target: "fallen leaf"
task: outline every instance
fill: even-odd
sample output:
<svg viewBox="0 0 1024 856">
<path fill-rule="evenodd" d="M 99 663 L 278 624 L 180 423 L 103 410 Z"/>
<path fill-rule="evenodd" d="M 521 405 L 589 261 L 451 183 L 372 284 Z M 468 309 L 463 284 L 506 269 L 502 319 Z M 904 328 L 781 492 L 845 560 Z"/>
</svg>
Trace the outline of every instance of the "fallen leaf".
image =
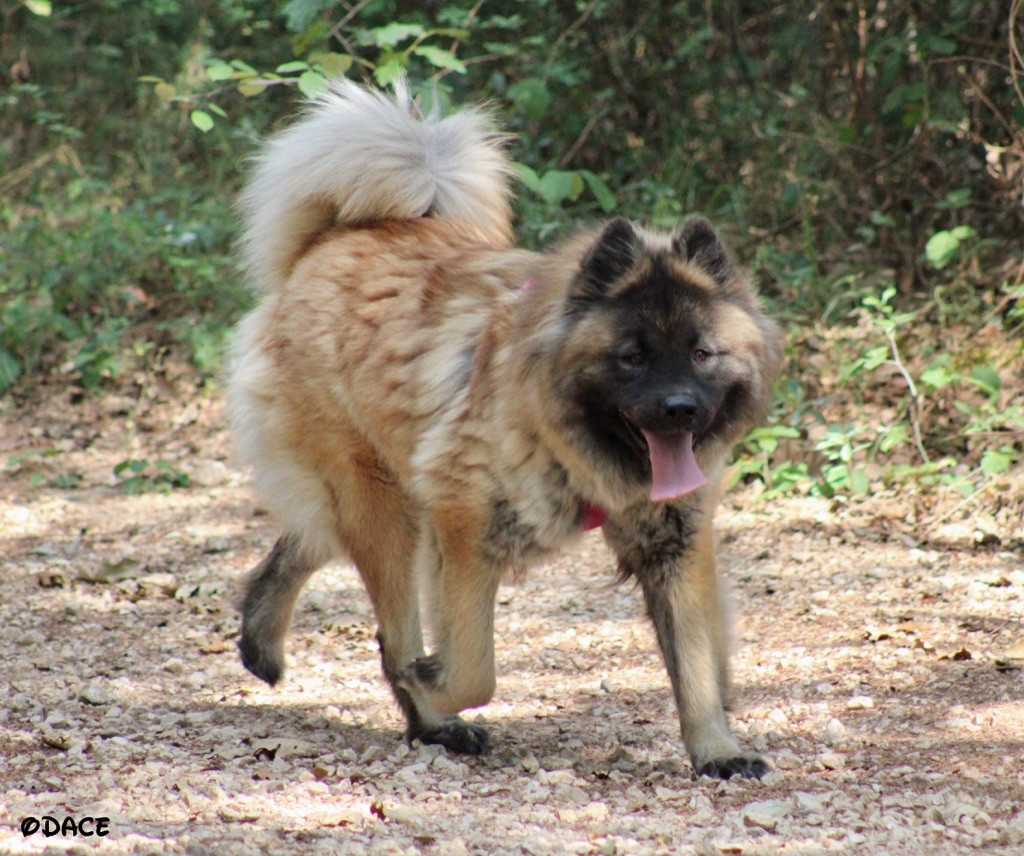
<svg viewBox="0 0 1024 856">
<path fill-rule="evenodd" d="M 954 652 L 944 654 L 940 656 L 940 659 L 946 660 L 959 661 L 971 660 L 973 658 L 971 652 L 964 648 L 962 648 Z"/>
</svg>

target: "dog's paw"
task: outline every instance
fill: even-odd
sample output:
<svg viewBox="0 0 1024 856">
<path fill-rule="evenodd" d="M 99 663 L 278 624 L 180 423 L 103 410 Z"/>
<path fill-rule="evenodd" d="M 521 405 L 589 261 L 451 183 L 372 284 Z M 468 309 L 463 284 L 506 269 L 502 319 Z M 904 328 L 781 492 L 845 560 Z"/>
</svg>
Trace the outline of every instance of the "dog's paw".
<svg viewBox="0 0 1024 856">
<path fill-rule="evenodd" d="M 707 776 L 712 778 L 727 779 L 737 776 L 748 779 L 760 779 L 771 770 L 770 766 L 761 758 L 757 756 L 742 756 L 714 759 L 701 765 L 697 771 L 699 776 Z"/>
<path fill-rule="evenodd" d="M 415 738 L 426 744 L 434 744 L 441 745 L 453 752 L 470 755 L 482 755 L 488 753 L 490 746 L 489 733 L 482 727 L 467 722 L 459 717 L 452 717 L 436 725 L 420 729 L 415 734 L 410 734 L 410 738 Z"/>
</svg>

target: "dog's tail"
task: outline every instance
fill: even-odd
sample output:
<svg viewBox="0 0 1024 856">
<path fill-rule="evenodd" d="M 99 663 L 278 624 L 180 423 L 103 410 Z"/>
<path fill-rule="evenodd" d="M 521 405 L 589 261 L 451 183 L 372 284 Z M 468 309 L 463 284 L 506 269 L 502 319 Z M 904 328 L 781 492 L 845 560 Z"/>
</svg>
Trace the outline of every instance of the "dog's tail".
<svg viewBox="0 0 1024 856">
<path fill-rule="evenodd" d="M 499 247 L 510 241 L 509 166 L 501 141 L 485 112 L 467 108 L 445 118 L 417 115 L 404 82 L 397 85 L 393 96 L 341 79 L 311 103 L 304 118 L 268 142 L 258 159 L 252 177 L 240 200 L 244 226 L 241 242 L 242 259 L 253 282 L 261 289 L 271 289 L 288 277 L 295 263 L 321 232 L 337 224 L 363 225 L 387 220 L 429 217 L 447 221 Z"/>
</svg>

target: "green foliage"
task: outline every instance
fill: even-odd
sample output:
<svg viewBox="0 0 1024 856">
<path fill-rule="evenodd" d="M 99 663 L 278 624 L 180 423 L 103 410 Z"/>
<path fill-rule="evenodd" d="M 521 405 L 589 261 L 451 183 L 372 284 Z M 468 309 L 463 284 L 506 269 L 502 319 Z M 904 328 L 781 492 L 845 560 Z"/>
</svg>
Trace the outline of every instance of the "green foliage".
<svg viewBox="0 0 1024 856">
<path fill-rule="evenodd" d="M 339 74 L 384 85 L 405 75 L 424 110 L 444 113 L 465 102 L 488 101 L 513 138 L 519 239 L 533 247 L 613 211 L 668 229 L 695 210 L 716 219 L 790 328 L 790 362 L 768 425 L 746 438 L 735 477 L 763 482 L 767 496 L 794 490 L 840 496 L 877 489 L 895 479 L 972 487 L 1021 463 L 1024 416 L 1019 383 L 1006 382 L 1024 326 L 1023 243 L 1024 105 L 1006 78 L 1011 31 L 1024 44 L 1020 5 L 950 0 L 865 4 L 842 0 L 804 4 L 646 4 L 565 0 L 439 0 L 416 4 L 322 0 L 101 0 L 94 4 L 54 4 L 40 0 L 0 0 L 0 395 L 53 371 L 88 389 L 108 384 L 175 348 L 203 373 L 217 372 L 226 331 L 249 302 L 231 263 L 234 197 L 253 143 Z M 956 329 L 937 346 L 935 331 Z"/>
<path fill-rule="evenodd" d="M 68 361 L 65 369 L 88 389 L 117 377 L 129 356 L 143 357 L 158 343 L 183 342 L 206 359 L 205 369 L 212 369 L 208 343 L 201 342 L 201 331 L 214 323 L 226 329 L 250 298 L 232 273 L 230 212 L 216 199 L 199 200 L 186 193 L 129 201 L 109 184 L 86 177 L 74 177 L 60 190 L 44 187 L 21 208 L 0 209 L 0 393 L 11 386 L 24 372 L 35 372 L 58 347 Z M 203 317 L 199 326 L 192 318 Z"/>
<path fill-rule="evenodd" d="M 165 494 L 176 488 L 187 488 L 191 483 L 189 476 L 166 461 L 162 460 L 152 463 L 146 459 L 126 459 L 117 464 L 113 469 L 114 476 L 125 494 L 132 495 L 153 490 Z"/>
<path fill-rule="evenodd" d="M 964 244 L 975 238 L 977 234 L 975 230 L 968 226 L 959 226 L 952 229 L 938 231 L 929 238 L 925 246 L 924 254 L 927 260 L 934 268 L 939 269 L 945 268 L 958 254 Z"/>
<path fill-rule="evenodd" d="M 913 327 L 917 313 L 897 312 L 893 304 L 896 289 L 889 285 L 878 295 L 866 294 L 850 315 L 860 320 L 834 344 L 836 397 L 875 388 L 875 410 L 823 397 L 803 402 L 798 383 L 796 394 L 783 388 L 776 397 L 774 422 L 751 432 L 741 445 L 741 456 L 734 470 L 734 479 L 762 481 L 765 498 L 792 491 L 831 498 L 864 495 L 891 484 L 913 482 L 922 486 L 947 485 L 969 496 L 989 480 L 1024 462 L 1024 390 L 1018 384 L 1006 390 L 1002 378 L 1007 368 L 1024 363 L 1024 341 L 1009 344 L 1009 353 L 991 352 L 967 342 L 955 351 L 932 342 L 935 327 Z M 835 420 L 834 413 L 855 414 L 858 419 Z M 880 419 L 877 413 L 880 404 L 888 415 Z"/>
</svg>

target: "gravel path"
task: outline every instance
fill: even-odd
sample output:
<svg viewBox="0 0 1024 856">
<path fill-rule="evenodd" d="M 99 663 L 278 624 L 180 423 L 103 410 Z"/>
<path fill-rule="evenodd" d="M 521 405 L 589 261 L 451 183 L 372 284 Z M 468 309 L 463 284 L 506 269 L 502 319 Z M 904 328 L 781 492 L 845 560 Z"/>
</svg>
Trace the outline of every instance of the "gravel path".
<svg viewBox="0 0 1024 856">
<path fill-rule="evenodd" d="M 14 456 L 0 476 L 0 852 L 498 854 L 1024 853 L 1024 587 L 1023 532 L 971 502 L 929 509 L 939 535 L 924 541 L 906 533 L 911 497 L 876 497 L 849 508 L 807 499 L 758 502 L 748 491 L 730 495 L 721 513 L 722 565 L 735 593 L 738 620 L 733 721 L 742 742 L 767 753 L 776 769 L 761 782 L 695 781 L 683 754 L 666 679 L 636 591 L 612 584 L 612 560 L 596 532 L 576 551 L 501 590 L 497 621 L 499 682 L 496 700 L 480 712 L 496 745 L 490 757 L 468 760 L 400 739 L 401 720 L 381 678 L 369 604 L 351 568 L 334 565 L 315 577 L 304 593 L 290 642 L 290 673 L 273 691 L 246 675 L 236 660 L 233 585 L 274 541 L 271 522 L 256 513 L 243 474 L 231 469 L 219 406 L 203 397 L 183 406 L 152 390 L 135 401 L 111 398 L 89 413 L 71 408 L 59 393 L 37 407 L 1 412 L 0 463 Z M 127 495 L 110 474 L 121 460 L 163 460 L 194 477 L 189 488 Z M 23 820 L 48 816 L 96 830 L 83 819 L 106 817 L 104 836 L 21 834 Z M 982 532 L 973 523 L 991 516 L 1000 532 Z"/>
</svg>

